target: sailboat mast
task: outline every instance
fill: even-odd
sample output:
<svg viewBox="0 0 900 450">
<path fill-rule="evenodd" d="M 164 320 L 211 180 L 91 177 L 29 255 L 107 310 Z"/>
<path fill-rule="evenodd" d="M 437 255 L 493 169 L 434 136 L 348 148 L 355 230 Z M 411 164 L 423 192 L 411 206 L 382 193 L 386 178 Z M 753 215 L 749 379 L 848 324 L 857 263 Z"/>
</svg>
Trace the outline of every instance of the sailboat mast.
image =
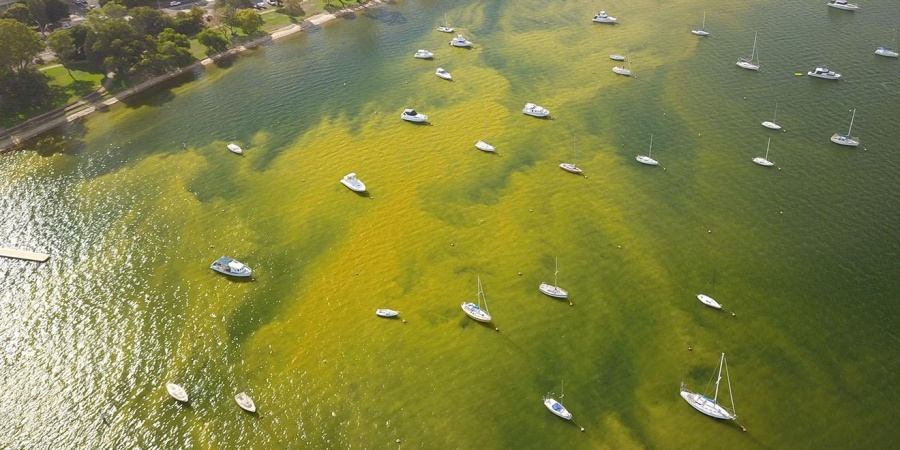
<svg viewBox="0 0 900 450">
<path fill-rule="evenodd" d="M 853 122 L 855 117 L 855 113 L 856 109 L 854 109 L 852 115 L 849 129 L 847 135 L 849 139 L 852 128 Z"/>
<path fill-rule="evenodd" d="M 766 154 L 764 159 L 766 159 L 767 160 L 771 138 L 769 138 L 767 143 L 767 147 Z"/>
<path fill-rule="evenodd" d="M 732 390 L 731 387 L 730 380 L 730 376 L 728 372 L 727 363 L 727 362 L 723 365 L 725 365 L 726 377 L 728 383 L 729 393 L 729 397 L 731 400 L 731 407 L 732 411 L 731 412 L 733 416 L 736 416 L 736 407 L 734 403 Z M 724 360 L 724 353 L 723 355 L 723 362 Z"/>
<path fill-rule="evenodd" d="M 650 157 L 652 153 L 652 146 L 653 140 L 653 136 L 651 133 L 650 147 L 648 153 L 648 157 Z"/>
<path fill-rule="evenodd" d="M 558 258 L 559 257 L 555 258 L 556 262 L 555 265 L 554 282 L 554 286 L 558 286 Z"/>
<path fill-rule="evenodd" d="M 704 13 L 702 22 L 701 26 L 701 30 L 705 30 L 705 21 L 706 13 L 704 9 Z"/>
<path fill-rule="evenodd" d="M 721 380 L 721 373 L 724 362 L 724 354 L 723 352 L 720 361 L 720 365 L 717 377 L 715 394 L 713 399 L 713 403 L 717 403 L 717 397 L 719 389 L 719 385 Z"/>
<path fill-rule="evenodd" d="M 775 110 L 775 111 L 773 115 L 773 122 L 774 122 L 777 116 L 777 108 L 778 104 L 776 101 Z"/>
</svg>

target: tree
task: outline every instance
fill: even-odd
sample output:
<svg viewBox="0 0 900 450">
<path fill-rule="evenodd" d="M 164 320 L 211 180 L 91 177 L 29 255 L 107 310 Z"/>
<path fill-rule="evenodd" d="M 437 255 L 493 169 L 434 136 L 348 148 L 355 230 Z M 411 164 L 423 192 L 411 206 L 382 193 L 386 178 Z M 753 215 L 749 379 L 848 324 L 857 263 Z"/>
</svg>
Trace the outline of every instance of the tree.
<svg viewBox="0 0 900 450">
<path fill-rule="evenodd" d="M 13 19 L 0 19 L 0 72 L 14 72 L 26 69 L 31 62 L 44 48 L 39 36 L 27 26 Z"/>
<path fill-rule="evenodd" d="M 198 33 L 197 36 L 198 42 L 208 48 L 207 54 L 217 53 L 227 50 L 229 42 L 227 38 L 218 32 L 209 29 L 205 29 Z"/>
<path fill-rule="evenodd" d="M 243 9 L 236 12 L 234 20 L 236 25 L 243 30 L 245 34 L 250 35 L 256 33 L 263 26 L 264 21 L 259 13 L 251 9 Z"/>
<path fill-rule="evenodd" d="M 190 54 L 190 48 L 191 44 L 186 35 L 178 33 L 171 28 L 167 28 L 157 37 L 157 52 L 165 62 L 168 69 L 171 69 L 185 66 L 194 61 L 194 57 Z"/>
<path fill-rule="evenodd" d="M 0 73 L 0 115 L 5 116 L 22 113 L 30 109 L 49 104 L 52 98 L 48 77 L 38 70 L 25 69 L 15 72 Z"/>
<path fill-rule="evenodd" d="M 176 14 L 172 28 L 179 33 L 189 36 L 197 35 L 205 26 L 204 20 L 205 12 L 203 9 L 195 5 L 194 4 L 188 12 L 180 11 Z"/>
<path fill-rule="evenodd" d="M 55 53 L 57 58 L 63 65 L 72 79 L 75 80 L 70 70 L 69 66 L 77 59 L 78 51 L 75 44 L 75 40 L 72 34 L 69 30 L 61 30 L 56 30 L 49 34 L 47 41 L 49 48 Z"/>
<path fill-rule="evenodd" d="M 305 15 L 305 11 L 302 7 L 303 0 L 283 0 L 283 6 L 284 10 L 291 16 L 301 16 Z"/>
<path fill-rule="evenodd" d="M 36 22 L 30 12 L 29 8 L 24 3 L 15 3 L 3 14 L 3 18 L 13 19 L 23 24 L 30 26 L 34 25 Z"/>
<path fill-rule="evenodd" d="M 39 27 L 41 32 L 44 32 L 46 27 L 50 23 L 47 13 L 46 6 L 43 0 L 26 0 L 26 5 L 31 15 L 35 22 Z"/>
<path fill-rule="evenodd" d="M 94 62 L 103 64 L 105 69 L 121 75 L 126 75 L 132 72 L 144 58 L 144 51 L 156 52 L 152 40 L 140 34 L 124 19 L 102 19 L 90 24 L 90 30 L 85 41 L 85 54 L 88 59 Z M 105 8 L 113 4 L 107 4 Z"/>
<path fill-rule="evenodd" d="M 59 21 L 59 20 L 68 18 L 70 14 L 68 3 L 60 0 L 44 0 L 48 23 L 53 23 Z"/>
<path fill-rule="evenodd" d="M 169 15 L 162 11 L 143 6 L 130 9 L 131 18 L 130 23 L 138 33 L 152 36 L 156 36 L 165 29 L 173 27 L 175 21 Z"/>
</svg>

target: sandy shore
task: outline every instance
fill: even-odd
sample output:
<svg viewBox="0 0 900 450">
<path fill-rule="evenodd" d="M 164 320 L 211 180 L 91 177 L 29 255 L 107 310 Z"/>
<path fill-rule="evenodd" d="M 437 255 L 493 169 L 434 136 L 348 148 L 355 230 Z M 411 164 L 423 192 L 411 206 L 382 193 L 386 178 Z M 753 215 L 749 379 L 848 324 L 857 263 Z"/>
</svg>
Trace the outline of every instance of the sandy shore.
<svg viewBox="0 0 900 450">
<path fill-rule="evenodd" d="M 366 3 L 342 9 L 334 13 L 324 13 L 318 14 L 298 24 L 293 24 L 277 30 L 270 34 L 195 63 L 170 73 L 164 74 L 121 92 L 117 93 L 112 97 L 93 103 L 91 98 L 100 98 L 107 91 L 103 88 L 79 101 L 29 120 L 0 133 L 0 152 L 11 150 L 20 144 L 55 128 L 82 118 L 98 110 L 112 105 L 134 94 L 148 90 L 161 83 L 189 72 L 198 70 L 217 61 L 256 47 L 270 41 L 276 40 L 323 24 L 346 14 L 385 4 L 389 0 L 371 0 Z M 65 111 L 78 109 L 69 115 Z M 82 108 L 86 103 L 91 106 Z"/>
</svg>

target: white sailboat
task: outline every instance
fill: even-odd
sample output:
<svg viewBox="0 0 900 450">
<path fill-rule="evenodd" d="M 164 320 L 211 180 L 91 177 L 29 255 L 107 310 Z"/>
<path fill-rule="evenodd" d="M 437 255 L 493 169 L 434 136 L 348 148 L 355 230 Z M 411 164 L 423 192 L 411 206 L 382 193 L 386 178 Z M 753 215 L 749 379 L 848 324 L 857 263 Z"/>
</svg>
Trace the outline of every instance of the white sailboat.
<svg viewBox="0 0 900 450">
<path fill-rule="evenodd" d="M 769 138 L 767 143 L 767 147 L 765 157 L 756 157 L 752 159 L 753 162 L 761 166 L 770 167 L 775 164 L 767 159 L 769 151 L 769 147 L 771 138 Z"/>
<path fill-rule="evenodd" d="M 735 410 L 728 371 L 724 353 L 722 353 L 715 384 L 715 393 L 713 399 L 701 394 L 690 391 L 683 382 L 681 383 L 680 394 L 683 399 L 696 410 L 706 415 L 717 419 L 728 420 L 734 420 L 737 416 Z M 728 393 L 731 404 L 730 408 L 720 405 L 717 401 L 722 374 L 723 366 L 725 369 L 725 374 L 728 386 Z"/>
<path fill-rule="evenodd" d="M 394 310 L 390 309 L 376 309 L 376 315 L 380 317 L 386 318 L 390 318 L 395 317 L 399 315 L 399 311 Z"/>
<path fill-rule="evenodd" d="M 762 126 L 763 126 L 770 129 L 779 130 L 781 129 L 781 126 L 774 122 L 775 118 L 776 120 L 777 112 L 777 105 L 778 107 L 777 101 L 775 107 L 775 112 L 774 112 L 772 121 L 766 121 L 762 122 Z"/>
<path fill-rule="evenodd" d="M 699 301 L 708 306 L 717 309 L 721 309 L 722 305 L 717 302 L 716 300 L 709 296 L 701 293 L 696 296 Z M 715 286 L 715 274 L 714 272 L 713 285 L 713 290 Z"/>
<path fill-rule="evenodd" d="M 542 282 L 539 287 L 539 290 L 543 293 L 551 297 L 564 299 L 568 297 L 568 293 L 564 290 L 558 286 L 558 258 L 556 258 L 556 266 L 554 274 L 554 281 L 553 285 Z"/>
<path fill-rule="evenodd" d="M 896 58 L 900 57 L 900 53 L 891 49 L 896 45 L 896 35 L 892 40 L 891 44 L 891 48 L 883 46 L 879 46 L 876 50 L 874 54 L 885 57 Z"/>
<path fill-rule="evenodd" d="M 462 302 L 461 307 L 467 316 L 479 322 L 490 322 L 492 318 L 488 310 L 486 299 L 484 294 L 479 276 L 477 279 L 477 293 L 476 295 L 478 304 L 470 302 Z M 482 308 L 482 302 L 483 301 L 484 305 Z"/>
<path fill-rule="evenodd" d="M 845 146 L 856 147 L 859 145 L 859 138 L 851 137 L 851 133 L 853 122 L 855 117 L 855 113 L 856 109 L 854 109 L 852 115 L 850 125 L 847 134 L 836 133 L 831 137 L 831 141 L 834 143 Z"/>
<path fill-rule="evenodd" d="M 751 57 L 747 59 L 740 57 L 736 64 L 738 66 L 745 69 L 749 70 L 758 71 L 760 67 L 756 50 L 758 32 L 755 34 Z"/>
<path fill-rule="evenodd" d="M 495 147 L 482 140 L 478 140 L 475 144 L 476 148 L 485 152 L 493 152 L 495 151 Z M 486 137 L 486 122 L 485 120 L 484 127 L 484 133 Z"/>
<path fill-rule="evenodd" d="M 443 25 L 439 26 L 437 29 L 438 31 L 448 33 L 454 33 L 454 28 L 450 27 L 448 23 L 446 13 L 444 16 L 444 20 Z"/>
<path fill-rule="evenodd" d="M 578 168 L 574 161 L 576 160 L 575 139 L 573 135 L 573 163 L 563 163 L 559 164 L 560 168 L 568 172 L 581 175 L 584 172 L 579 168 Z"/>
<path fill-rule="evenodd" d="M 648 165 L 657 166 L 659 162 L 651 158 L 652 150 L 653 136 L 651 133 L 650 147 L 647 155 L 638 155 L 636 158 L 637 161 L 643 164 Z"/>
<path fill-rule="evenodd" d="M 700 29 L 696 29 L 691 31 L 692 34 L 697 35 L 703 37 L 708 36 L 709 34 L 705 29 L 705 22 L 706 14 L 704 10 L 704 13 L 703 18 Z"/>
<path fill-rule="evenodd" d="M 555 399 L 551 397 L 551 393 L 548 393 L 547 396 L 543 397 L 543 400 L 545 407 L 557 416 L 562 418 L 566 420 L 572 420 L 572 415 L 560 402 Z M 561 381 L 561 389 L 560 400 L 564 397 L 563 391 L 564 385 Z"/>
</svg>

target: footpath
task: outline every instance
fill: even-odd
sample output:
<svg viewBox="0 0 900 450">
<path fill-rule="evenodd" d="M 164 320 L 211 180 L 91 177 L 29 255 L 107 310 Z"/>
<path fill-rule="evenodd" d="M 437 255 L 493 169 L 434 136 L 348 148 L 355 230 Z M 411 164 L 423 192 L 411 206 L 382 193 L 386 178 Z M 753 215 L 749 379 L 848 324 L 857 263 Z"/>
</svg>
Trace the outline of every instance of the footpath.
<svg viewBox="0 0 900 450">
<path fill-rule="evenodd" d="M 373 0 L 366 3 L 342 9 L 333 13 L 318 14 L 298 24 L 289 25 L 274 32 L 194 63 L 188 66 L 162 75 L 108 97 L 107 87 L 112 81 L 111 75 L 107 77 L 101 88 L 77 101 L 23 122 L 15 126 L 0 131 L 0 153 L 14 149 L 22 143 L 58 127 L 80 119 L 100 109 L 106 108 L 137 93 L 145 91 L 173 78 L 199 70 L 220 60 L 231 57 L 247 50 L 255 48 L 268 42 L 306 30 L 316 28 L 329 21 L 366 8 L 383 4 L 390 0 Z"/>
</svg>

